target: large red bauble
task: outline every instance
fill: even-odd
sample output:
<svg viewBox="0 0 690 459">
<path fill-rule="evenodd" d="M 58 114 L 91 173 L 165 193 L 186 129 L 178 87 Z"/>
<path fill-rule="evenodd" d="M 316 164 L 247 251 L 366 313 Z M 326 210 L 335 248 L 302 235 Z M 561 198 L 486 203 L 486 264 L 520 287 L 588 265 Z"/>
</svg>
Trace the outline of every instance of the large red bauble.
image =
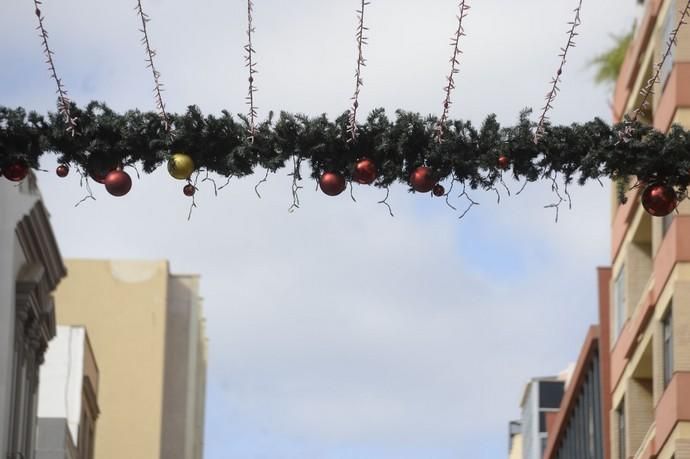
<svg viewBox="0 0 690 459">
<path fill-rule="evenodd" d="M 376 166 L 372 160 L 365 158 L 358 161 L 355 167 L 353 178 L 357 183 L 368 185 L 373 183 L 376 179 L 378 172 Z"/>
<path fill-rule="evenodd" d="M 432 170 L 428 167 L 424 166 L 420 166 L 415 169 L 412 173 L 410 177 L 410 183 L 413 189 L 418 192 L 425 193 L 431 191 L 436 183 Z"/>
<path fill-rule="evenodd" d="M 499 168 L 504 170 L 509 168 L 510 164 L 510 160 L 507 156 L 503 155 L 500 155 L 497 161 L 497 164 Z"/>
<path fill-rule="evenodd" d="M 65 176 L 66 178 L 69 173 L 69 167 L 65 164 L 60 164 L 56 169 L 56 173 L 59 177 L 64 178 Z"/>
<path fill-rule="evenodd" d="M 28 166 L 22 162 L 17 162 L 7 166 L 3 169 L 3 173 L 4 177 L 11 181 L 15 182 L 19 182 L 23 180 L 28 174 L 29 170 Z"/>
<path fill-rule="evenodd" d="M 320 177 L 319 184 L 320 188 L 326 195 L 333 196 L 339 195 L 341 193 L 346 189 L 346 183 L 345 179 L 341 174 L 334 172 L 326 172 Z"/>
<path fill-rule="evenodd" d="M 104 182 L 106 189 L 111 195 L 119 197 L 127 194 L 130 190 L 132 186 L 132 181 L 130 176 L 125 172 L 121 170 L 115 170 L 108 173 L 105 178 Z"/>
<path fill-rule="evenodd" d="M 662 217 L 667 215 L 674 211 L 678 204 L 677 195 L 673 188 L 665 184 L 653 183 L 646 187 L 642 195 L 642 205 L 649 214 L 656 217 Z"/>
</svg>

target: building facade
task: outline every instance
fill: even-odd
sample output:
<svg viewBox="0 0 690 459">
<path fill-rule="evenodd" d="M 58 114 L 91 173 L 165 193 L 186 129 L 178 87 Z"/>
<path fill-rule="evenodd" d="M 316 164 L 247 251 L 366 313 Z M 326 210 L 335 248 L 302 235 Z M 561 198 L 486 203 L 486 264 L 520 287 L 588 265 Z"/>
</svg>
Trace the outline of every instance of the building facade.
<svg viewBox="0 0 690 459">
<path fill-rule="evenodd" d="M 604 409 L 604 394 L 602 380 L 603 367 L 599 350 L 599 327 L 592 327 L 589 331 L 574 371 L 566 390 L 559 409 L 547 418 L 548 441 L 543 457 L 547 459 L 604 459 L 605 451 L 604 424 L 607 420 L 606 413 Z"/>
<path fill-rule="evenodd" d="M 37 425 L 37 404 L 39 381 L 39 371 L 48 343 L 55 333 L 55 314 L 52 293 L 66 272 L 51 227 L 48 214 L 41 200 L 33 174 L 18 185 L 5 180 L 0 180 L 0 272 L 0 454 L 7 458 L 33 459 Z"/>
<path fill-rule="evenodd" d="M 100 410 L 98 403 L 99 370 L 85 327 L 58 326 L 55 338 L 50 342 L 40 374 L 41 380 L 38 403 L 38 432 L 36 444 L 36 459 L 93 459 L 96 433 L 96 425 Z"/>
<path fill-rule="evenodd" d="M 619 206 L 614 193 L 612 209 L 612 240 L 611 267 L 598 269 L 600 323 L 598 337 L 588 336 L 574 378 L 576 382 L 566 393 L 560 412 L 549 427 L 549 444 L 545 457 L 549 459 L 565 457 L 619 459 L 690 459 L 690 261 L 690 205 L 687 200 L 681 203 L 676 213 L 664 218 L 652 218 L 639 204 L 639 189 L 635 188 L 629 194 L 627 203 Z M 678 22 L 681 3 L 675 0 L 646 0 L 644 13 L 629 49 L 616 85 L 613 109 L 616 122 L 639 106 L 641 101 L 640 91 L 650 78 L 665 49 L 670 32 Z M 660 84 L 656 88 L 649 108 L 643 111 L 641 119 L 666 132 L 675 122 L 690 128 L 690 29 L 682 29 L 669 61 L 660 70 Z M 596 421 L 585 422 L 582 412 L 602 410 L 603 422 L 598 430 Z M 598 377 L 601 390 L 601 401 L 587 395 L 588 385 Z M 582 429 L 583 421 L 588 428 Z"/>
<path fill-rule="evenodd" d="M 626 204 L 618 204 L 616 193 L 612 193 L 611 266 L 598 269 L 600 325 L 591 330 L 585 342 L 577 366 L 558 413 L 547 417 L 548 442 L 544 458 L 611 459 L 690 459 L 690 200 L 681 201 L 676 213 L 663 218 L 652 218 L 639 203 L 640 187 L 635 187 L 629 192 Z M 645 0 L 643 14 L 626 55 L 615 89 L 613 105 L 614 121 L 618 121 L 641 105 L 641 90 L 651 77 L 666 48 L 670 34 L 680 19 L 679 10 L 687 5 L 681 0 Z M 669 59 L 660 69 L 660 83 L 655 87 L 650 106 L 642 111 L 640 119 L 665 133 L 675 123 L 690 129 L 690 26 L 682 27 Z"/>
<path fill-rule="evenodd" d="M 639 189 L 634 189 L 625 205 L 613 204 L 611 269 L 609 283 L 609 307 L 601 310 L 602 331 L 606 323 L 608 337 L 602 333 L 601 348 L 607 347 L 610 353 L 609 390 L 612 405 L 608 412 L 611 459 L 632 458 L 689 459 L 690 453 L 690 201 L 681 202 L 677 212 L 664 218 L 651 218 L 639 204 Z M 644 13 L 628 52 L 615 89 L 614 116 L 618 121 L 640 104 L 639 92 L 652 74 L 654 67 L 664 52 L 669 35 L 680 19 L 679 11 L 687 2 L 673 0 L 646 0 Z M 667 131 L 675 122 L 690 129 L 690 26 L 682 28 L 669 60 L 661 69 L 661 80 L 655 91 L 650 107 L 644 113 L 644 120 L 660 131 Z"/>
<path fill-rule="evenodd" d="M 522 459 L 522 441 L 521 426 L 520 421 L 511 421 L 509 424 L 509 452 L 508 459 Z"/>
<path fill-rule="evenodd" d="M 526 385 L 521 403 L 522 414 L 520 423 L 521 427 L 522 459 L 542 459 L 545 450 L 547 441 L 547 415 L 558 410 L 563 396 L 565 384 L 564 377 L 553 376 L 549 377 L 534 378 Z"/>
<path fill-rule="evenodd" d="M 170 275 L 168 263 L 164 261 L 67 260 L 69 275 L 56 291 L 57 317 L 60 324 L 86 326 L 100 368 L 99 403 L 102 413 L 99 419 L 95 447 L 95 459 L 200 459 L 203 455 L 203 445 L 206 361 L 206 340 L 199 293 L 199 280 L 197 276 Z"/>
</svg>

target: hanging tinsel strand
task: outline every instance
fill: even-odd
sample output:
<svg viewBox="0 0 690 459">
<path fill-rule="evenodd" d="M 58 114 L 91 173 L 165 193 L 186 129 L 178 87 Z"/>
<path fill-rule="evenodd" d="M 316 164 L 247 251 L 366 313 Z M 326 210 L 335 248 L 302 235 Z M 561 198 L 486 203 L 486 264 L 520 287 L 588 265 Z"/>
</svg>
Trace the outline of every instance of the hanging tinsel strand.
<svg viewBox="0 0 690 459">
<path fill-rule="evenodd" d="M 574 39 L 579 35 L 576 30 L 581 24 L 581 14 L 582 0 L 579 0 L 577 8 L 574 10 L 575 14 L 574 20 L 568 23 L 571 26 L 568 32 L 568 40 L 566 46 L 562 48 L 559 56 L 561 60 L 555 76 L 551 82 L 551 88 L 545 97 L 546 102 L 540 115 L 534 137 L 534 142 L 538 143 L 539 139 L 543 136 L 546 125 L 549 121 L 548 112 L 553 108 L 553 104 L 560 90 L 559 85 L 562 81 L 561 77 L 566 64 L 568 51 L 576 45 Z"/>
<path fill-rule="evenodd" d="M 460 41 L 462 37 L 466 35 L 464 31 L 463 20 L 468 14 L 470 7 L 465 0 L 461 0 L 459 4 L 458 25 L 457 31 L 451 39 L 451 46 L 453 49 L 453 54 L 450 60 L 451 66 L 451 70 L 447 78 L 447 84 L 444 88 L 445 96 L 443 103 L 443 110 L 435 129 L 437 142 L 441 143 L 446 123 L 448 119 L 450 107 L 452 103 L 451 97 L 452 93 L 456 86 L 455 77 L 459 72 L 460 56 L 463 52 L 460 48 Z"/>
<path fill-rule="evenodd" d="M 677 25 L 673 30 L 668 38 L 665 51 L 661 59 L 656 65 L 654 75 L 650 78 L 645 86 L 641 89 L 640 94 L 642 96 L 642 100 L 637 109 L 633 113 L 632 122 L 638 121 L 637 120 L 642 111 L 648 108 L 648 99 L 654 93 L 653 88 L 660 80 L 661 71 L 665 63 L 672 53 L 673 47 L 677 45 L 677 40 L 679 32 L 682 26 L 687 24 L 687 19 L 690 14 L 690 0 L 689 0 L 683 9 L 679 11 L 681 15 Z"/>
<path fill-rule="evenodd" d="M 353 101 L 349 116 L 348 133 L 351 135 L 350 140 L 353 141 L 357 139 L 357 126 L 356 122 L 359 103 L 359 96 L 363 85 L 362 72 L 362 67 L 366 66 L 366 59 L 364 58 L 363 49 L 368 42 L 365 32 L 369 29 L 365 25 L 365 10 L 366 6 L 370 5 L 370 1 L 362 0 L 361 5 L 361 9 L 357 10 L 357 15 L 358 23 L 356 35 L 358 57 L 355 75 L 355 92 L 351 99 Z"/>
<path fill-rule="evenodd" d="M 166 111 L 162 95 L 163 89 L 163 85 L 160 72 L 155 68 L 154 58 L 157 53 L 151 46 L 150 40 L 148 34 L 147 25 L 151 18 L 143 11 L 141 0 L 137 0 L 137 5 L 135 9 L 142 22 L 142 26 L 140 30 L 143 36 L 141 40 L 142 45 L 145 47 L 146 55 L 147 68 L 151 69 L 154 82 L 154 87 L 153 92 L 158 113 L 163 122 L 165 130 L 170 134 L 172 128 L 169 117 Z"/>
<path fill-rule="evenodd" d="M 42 47 L 51 76 L 57 87 L 56 92 L 58 96 L 58 111 L 63 116 L 64 120 L 67 125 L 66 129 L 71 135 L 75 134 L 77 125 L 76 118 L 71 116 L 70 105 L 70 101 L 61 79 L 58 77 L 53 59 L 53 52 L 50 48 L 48 42 L 48 34 L 43 23 L 44 19 L 39 6 L 43 3 L 38 0 L 34 0 L 35 11 L 38 21 L 37 29 L 42 42 Z"/>
<path fill-rule="evenodd" d="M 246 103 L 249 107 L 248 117 L 249 123 L 249 141 L 253 143 L 256 132 L 256 119 L 258 115 L 257 108 L 255 105 L 255 92 L 258 90 L 254 84 L 254 76 L 257 72 L 254 57 L 255 51 L 253 45 L 253 35 L 255 31 L 253 24 L 253 10 L 254 6 L 252 0 L 247 0 L 247 17 L 248 21 L 247 34 L 248 41 L 244 48 L 245 52 L 245 60 L 246 66 L 249 70 L 249 74 L 248 81 L 249 81 L 248 94 L 246 98 Z"/>
</svg>

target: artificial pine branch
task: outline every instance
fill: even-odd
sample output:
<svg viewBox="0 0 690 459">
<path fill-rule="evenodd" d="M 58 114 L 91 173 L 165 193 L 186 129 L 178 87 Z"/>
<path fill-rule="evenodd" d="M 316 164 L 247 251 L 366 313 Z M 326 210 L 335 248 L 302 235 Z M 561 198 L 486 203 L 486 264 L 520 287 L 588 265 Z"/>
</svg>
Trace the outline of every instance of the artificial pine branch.
<svg viewBox="0 0 690 459">
<path fill-rule="evenodd" d="M 190 107 L 185 114 L 167 114 L 176 129 L 176 137 L 169 142 L 158 113 L 133 110 L 120 115 L 101 103 L 93 102 L 83 109 L 72 105 L 72 115 L 80 129 L 78 137 L 66 132 L 62 115 L 53 113 L 46 116 L 0 106 L 0 168 L 19 160 L 37 169 L 41 157 L 48 152 L 59 154 L 59 160 L 88 171 L 138 164 L 147 173 L 159 167 L 171 151 L 190 154 L 198 168 L 226 176 L 244 177 L 260 168 L 272 171 L 292 166 L 293 160 L 310 162 L 313 179 L 325 171 L 338 171 L 350 179 L 356 159 L 366 156 L 375 162 L 380 172 L 375 186 L 385 188 L 395 182 L 407 183 L 412 170 L 424 163 L 431 167 L 439 180 L 451 179 L 466 185 L 467 189 L 495 189 L 503 178 L 496 161 L 501 154 L 510 157 L 513 178 L 523 181 L 552 180 L 556 175 L 566 184 L 606 178 L 635 177 L 647 183 L 660 181 L 682 191 L 690 185 L 690 132 L 676 125 L 666 135 L 640 123 L 625 122 L 612 126 L 599 119 L 585 123 L 562 126 L 546 125 L 538 145 L 533 142 L 534 122 L 530 121 L 528 111 L 521 113 L 516 126 L 502 127 L 492 114 L 478 127 L 467 121 L 449 120 L 442 144 L 436 141 L 437 118 L 399 110 L 391 120 L 382 109 L 374 110 L 360 127 L 357 140 L 353 143 L 347 129 L 350 114 L 346 113 L 333 120 L 282 113 L 274 121 L 271 117 L 257 124 L 254 144 L 249 142 L 246 123 L 224 111 L 221 115 L 203 115 L 197 107 Z M 620 142 L 620 136 L 625 132 L 630 134 L 628 141 Z"/>
</svg>

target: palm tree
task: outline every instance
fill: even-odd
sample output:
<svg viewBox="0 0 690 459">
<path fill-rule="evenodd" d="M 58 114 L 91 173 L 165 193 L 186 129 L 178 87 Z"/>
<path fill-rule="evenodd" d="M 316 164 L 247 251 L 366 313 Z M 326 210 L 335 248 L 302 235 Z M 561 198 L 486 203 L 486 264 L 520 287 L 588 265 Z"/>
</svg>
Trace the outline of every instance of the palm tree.
<svg viewBox="0 0 690 459">
<path fill-rule="evenodd" d="M 626 55 L 627 50 L 634 36 L 635 26 L 633 25 L 632 29 L 627 33 L 620 35 L 611 34 L 614 44 L 608 50 L 597 56 L 589 64 L 595 67 L 597 71 L 595 78 L 596 83 L 601 84 L 611 84 L 616 82 Z"/>
</svg>

